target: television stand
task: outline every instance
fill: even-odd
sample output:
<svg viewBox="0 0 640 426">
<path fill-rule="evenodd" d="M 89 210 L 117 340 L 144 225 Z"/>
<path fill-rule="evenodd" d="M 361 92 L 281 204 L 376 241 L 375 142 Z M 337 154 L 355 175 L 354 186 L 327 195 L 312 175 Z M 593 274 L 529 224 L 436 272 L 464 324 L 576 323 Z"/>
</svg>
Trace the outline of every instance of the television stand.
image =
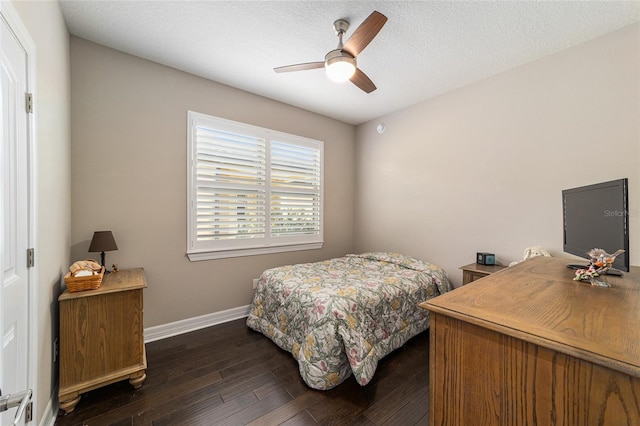
<svg viewBox="0 0 640 426">
<path fill-rule="evenodd" d="M 420 307 L 430 310 L 429 375 L 429 425 L 471 425 L 475 424 L 508 425 L 545 424 L 640 425 L 640 412 L 637 407 L 640 393 L 640 327 L 631 325 L 638 323 L 638 307 L 640 303 L 640 267 L 632 266 L 624 278 L 609 277 L 611 288 L 601 288 L 574 281 L 572 271 L 567 271 L 566 264 L 572 260 L 539 256 L 483 278 L 477 285 L 467 285 L 421 303 Z"/>
</svg>

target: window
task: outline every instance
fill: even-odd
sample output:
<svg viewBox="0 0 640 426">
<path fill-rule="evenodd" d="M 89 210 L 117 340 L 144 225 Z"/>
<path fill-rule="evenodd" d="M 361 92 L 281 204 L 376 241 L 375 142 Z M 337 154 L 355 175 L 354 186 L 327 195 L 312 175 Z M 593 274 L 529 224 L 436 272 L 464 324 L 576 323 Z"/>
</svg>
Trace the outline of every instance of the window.
<svg viewBox="0 0 640 426">
<path fill-rule="evenodd" d="M 191 261 L 289 251 L 321 248 L 323 243 L 322 191 L 323 173 L 323 142 L 188 111 L 188 242 L 187 253 Z"/>
</svg>

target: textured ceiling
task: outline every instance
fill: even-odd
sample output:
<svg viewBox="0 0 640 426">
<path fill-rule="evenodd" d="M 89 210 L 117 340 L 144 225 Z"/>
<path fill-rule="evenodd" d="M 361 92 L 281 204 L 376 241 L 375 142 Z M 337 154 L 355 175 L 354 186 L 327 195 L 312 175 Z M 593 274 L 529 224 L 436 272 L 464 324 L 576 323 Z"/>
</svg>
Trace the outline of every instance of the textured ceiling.
<svg viewBox="0 0 640 426">
<path fill-rule="evenodd" d="M 61 0 L 64 18 L 71 34 L 109 47 L 228 85 L 354 124 L 359 124 L 490 76 L 513 68 L 640 21 L 640 1 L 324 1 L 131 1 Z M 336 19 L 343 18 L 352 23 L 344 41 L 374 9 L 388 16 L 388 21 L 374 40 L 358 57 L 358 66 L 377 84 L 377 91 L 366 94 L 350 83 L 339 84 L 328 81 L 322 69 L 280 74 L 273 72 L 274 67 L 304 62 L 323 61 L 325 53 L 337 47 L 337 38 L 331 26 Z"/>
</svg>

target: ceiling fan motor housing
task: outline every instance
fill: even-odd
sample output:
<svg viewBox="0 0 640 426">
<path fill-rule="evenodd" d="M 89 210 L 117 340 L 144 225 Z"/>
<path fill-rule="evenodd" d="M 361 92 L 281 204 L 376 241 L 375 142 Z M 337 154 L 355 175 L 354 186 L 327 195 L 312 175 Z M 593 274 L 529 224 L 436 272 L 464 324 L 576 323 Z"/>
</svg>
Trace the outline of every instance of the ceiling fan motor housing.
<svg viewBox="0 0 640 426">
<path fill-rule="evenodd" d="M 327 65 L 335 62 L 342 61 L 350 63 L 356 66 L 356 58 L 344 51 L 340 49 L 336 49 L 329 52 L 325 57 L 325 62 Z"/>
</svg>

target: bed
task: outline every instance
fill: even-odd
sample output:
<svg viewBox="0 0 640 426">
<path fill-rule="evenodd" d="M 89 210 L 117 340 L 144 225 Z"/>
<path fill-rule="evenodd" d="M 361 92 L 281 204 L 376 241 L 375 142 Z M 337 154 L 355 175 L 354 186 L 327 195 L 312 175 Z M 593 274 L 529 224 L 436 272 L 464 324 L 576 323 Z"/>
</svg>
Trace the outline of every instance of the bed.
<svg viewBox="0 0 640 426">
<path fill-rule="evenodd" d="M 366 385 L 373 377 L 379 360 L 402 345 L 412 337 L 427 329 L 429 324 L 429 312 L 418 307 L 419 303 L 453 289 L 445 272 L 433 264 L 397 253 L 365 253 L 349 255 L 320 262 L 290 265 L 268 269 L 260 276 L 247 320 L 248 327 L 262 333 L 283 349 L 291 353 L 298 362 L 300 374 L 307 385 L 313 389 L 326 390 L 337 386 L 352 374 L 360 385 Z"/>
</svg>

